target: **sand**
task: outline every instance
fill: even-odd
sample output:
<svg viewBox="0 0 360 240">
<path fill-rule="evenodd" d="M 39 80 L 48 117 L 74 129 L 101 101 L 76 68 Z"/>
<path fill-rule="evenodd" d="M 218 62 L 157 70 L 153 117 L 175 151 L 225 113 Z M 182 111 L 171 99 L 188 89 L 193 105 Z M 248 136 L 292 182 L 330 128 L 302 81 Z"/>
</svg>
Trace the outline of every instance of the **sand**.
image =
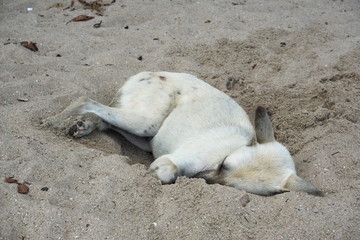
<svg viewBox="0 0 360 240">
<path fill-rule="evenodd" d="M 0 239 L 360 239 L 360 130 L 360 6 L 359 1 L 320 0 L 288 1 L 235 0 L 231 1 L 181 0 L 160 1 L 120 0 L 101 9 L 103 16 L 76 1 L 73 7 L 65 10 L 71 1 L 54 0 L 46 1 L 17 0 L 0 2 L 0 174 Z M 262 197 L 220 185 L 207 185 L 203 179 L 179 178 L 174 185 L 161 185 L 158 180 L 145 174 L 153 156 L 135 148 L 123 138 L 111 132 L 95 133 L 83 139 L 75 140 L 65 135 L 66 130 L 56 131 L 42 126 L 41 121 L 60 112 L 79 96 L 86 95 L 105 104 L 109 103 L 113 95 L 128 77 L 145 70 L 154 71 L 160 70 L 191 73 L 230 95 L 253 117 L 257 105 L 265 106 L 270 112 L 276 136 L 292 153 L 300 176 L 310 181 L 325 193 L 325 197 L 316 197 L 303 193 L 291 192 L 269 197 Z M 17 185 L 3 181 L 9 175 L 21 182 L 30 182 L 28 194 L 17 193 Z M 20 45 L 22 41 L 36 42 L 39 51 L 34 52 Z M 85 22 L 69 22 L 72 18 L 83 14 L 95 17 Z M 99 28 L 93 27 L 102 20 Z"/>
</svg>

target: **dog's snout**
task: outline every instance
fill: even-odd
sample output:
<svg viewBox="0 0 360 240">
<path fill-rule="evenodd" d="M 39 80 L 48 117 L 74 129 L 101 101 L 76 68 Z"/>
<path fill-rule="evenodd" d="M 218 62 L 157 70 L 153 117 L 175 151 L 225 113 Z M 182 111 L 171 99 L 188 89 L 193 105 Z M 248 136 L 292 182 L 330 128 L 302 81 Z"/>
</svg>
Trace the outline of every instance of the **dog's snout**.
<svg viewBox="0 0 360 240">
<path fill-rule="evenodd" d="M 82 127 L 83 126 L 83 122 L 81 121 L 77 121 L 76 125 L 77 123 L 77 126 Z"/>
</svg>

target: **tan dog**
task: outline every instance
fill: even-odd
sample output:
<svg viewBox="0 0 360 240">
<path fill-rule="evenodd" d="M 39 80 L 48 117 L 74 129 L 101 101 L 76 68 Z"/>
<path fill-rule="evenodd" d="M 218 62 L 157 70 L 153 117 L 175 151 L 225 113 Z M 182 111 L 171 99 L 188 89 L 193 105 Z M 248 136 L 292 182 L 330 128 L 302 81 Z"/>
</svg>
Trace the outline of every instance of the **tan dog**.
<svg viewBox="0 0 360 240">
<path fill-rule="evenodd" d="M 162 183 L 173 183 L 178 176 L 199 177 L 205 178 L 209 183 L 218 183 L 244 190 L 251 193 L 262 195 L 269 195 L 289 191 L 300 191 L 320 196 L 322 192 L 308 182 L 297 176 L 293 160 L 286 148 L 275 140 L 270 119 L 265 109 L 261 107 L 256 109 L 255 130 L 245 111 L 233 100 L 228 96 L 192 75 L 183 73 L 157 72 L 142 72 L 130 78 L 118 92 L 110 105 L 106 106 L 86 97 L 82 97 L 67 108 L 60 114 L 47 120 L 51 125 L 56 127 L 64 122 L 77 117 L 74 125 L 70 127 L 69 134 L 75 137 L 82 137 L 97 129 L 101 130 L 111 129 L 121 134 L 132 143 L 143 150 L 152 152 L 155 158 L 149 169 Z"/>
</svg>

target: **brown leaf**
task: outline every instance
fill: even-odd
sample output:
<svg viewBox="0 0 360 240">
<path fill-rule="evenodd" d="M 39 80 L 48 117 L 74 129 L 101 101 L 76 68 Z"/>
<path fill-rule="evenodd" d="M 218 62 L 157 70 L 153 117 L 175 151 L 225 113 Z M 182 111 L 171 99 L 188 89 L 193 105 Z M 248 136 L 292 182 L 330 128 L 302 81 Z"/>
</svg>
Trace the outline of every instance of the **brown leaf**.
<svg viewBox="0 0 360 240">
<path fill-rule="evenodd" d="M 45 9 L 48 10 L 52 8 L 61 8 L 65 5 L 62 3 L 55 3 L 50 6 Z"/>
<path fill-rule="evenodd" d="M 99 3 L 96 1 L 91 2 L 89 3 L 83 0 L 79 0 L 80 3 L 87 7 L 89 7 L 93 10 L 98 11 L 100 11 L 101 3 Z"/>
<path fill-rule="evenodd" d="M 25 194 L 27 194 L 29 191 L 29 187 L 27 187 L 23 182 L 22 184 L 18 184 L 17 190 L 18 188 L 18 193 Z"/>
<path fill-rule="evenodd" d="M 15 177 L 6 177 L 5 180 L 5 182 L 10 183 L 17 183 L 19 182 L 15 179 L 12 179 Z"/>
<path fill-rule="evenodd" d="M 100 15 L 103 16 L 103 14 L 101 8 L 103 6 L 109 6 L 116 2 L 116 0 L 114 0 L 109 3 L 103 3 L 102 0 L 98 0 L 90 2 L 86 2 L 85 0 L 77 0 L 87 8 L 90 8 L 95 11 Z"/>
<path fill-rule="evenodd" d="M 101 5 L 96 2 L 92 2 L 91 5 L 91 9 L 96 10 L 94 11 L 99 11 L 100 13 L 100 9 Z"/>
<path fill-rule="evenodd" d="M 90 4 L 83 0 L 78 0 L 80 3 L 86 6 L 90 6 Z"/>
<path fill-rule="evenodd" d="M 30 49 L 30 50 L 35 52 L 39 50 L 38 49 L 36 45 L 37 44 L 33 42 L 23 41 L 24 42 L 20 42 L 21 46 L 25 47 L 26 48 Z"/>
<path fill-rule="evenodd" d="M 93 19 L 95 17 L 84 15 L 80 15 L 70 20 L 73 22 L 86 21 Z"/>
</svg>

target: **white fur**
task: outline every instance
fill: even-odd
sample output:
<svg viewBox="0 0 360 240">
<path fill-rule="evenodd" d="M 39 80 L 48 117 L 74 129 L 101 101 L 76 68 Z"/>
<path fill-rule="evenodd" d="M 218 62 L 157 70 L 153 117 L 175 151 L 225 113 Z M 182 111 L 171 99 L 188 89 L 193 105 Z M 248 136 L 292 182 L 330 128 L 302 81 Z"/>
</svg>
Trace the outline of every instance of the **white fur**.
<svg viewBox="0 0 360 240">
<path fill-rule="evenodd" d="M 192 75 L 183 73 L 157 72 L 142 72 L 130 78 L 118 92 L 110 105 L 106 106 L 85 97 L 81 98 L 58 115 L 50 120 L 53 126 L 57 126 L 66 119 L 80 115 L 80 121 L 76 120 L 70 131 L 71 135 L 81 137 L 88 134 L 97 128 L 101 130 L 110 128 L 120 133 L 137 146 L 153 153 L 155 160 L 150 167 L 151 172 L 164 183 L 173 183 L 178 176 L 199 177 L 205 178 L 208 182 L 219 183 L 262 195 L 267 195 L 292 190 L 308 192 L 317 195 L 321 193 L 314 186 L 297 176 L 293 160 L 285 147 L 274 140 L 271 123 L 265 110 L 260 108 L 255 130 L 245 111 L 230 97 Z M 255 143 L 256 135 L 260 138 L 259 143 Z"/>
</svg>

